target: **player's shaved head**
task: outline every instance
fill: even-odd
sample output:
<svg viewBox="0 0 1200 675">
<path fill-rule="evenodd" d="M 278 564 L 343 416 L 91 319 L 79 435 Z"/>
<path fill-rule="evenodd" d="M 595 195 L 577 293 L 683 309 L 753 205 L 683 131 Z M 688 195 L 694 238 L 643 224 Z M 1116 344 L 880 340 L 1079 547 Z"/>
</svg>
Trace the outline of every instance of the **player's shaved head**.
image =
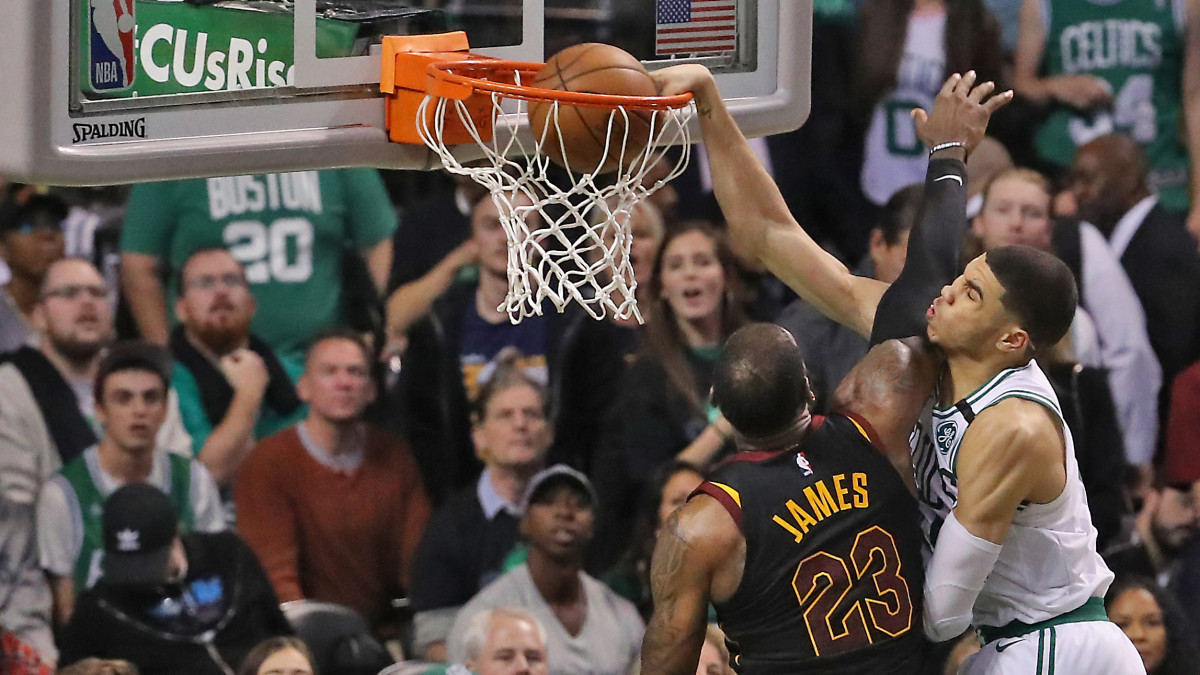
<svg viewBox="0 0 1200 675">
<path fill-rule="evenodd" d="M 713 399 L 731 425 L 746 438 L 765 438 L 785 431 L 797 420 L 806 407 L 811 397 L 801 350 L 790 333 L 776 324 L 754 323 L 740 329 L 731 335 L 724 346 L 715 367 L 713 382 Z"/>
</svg>

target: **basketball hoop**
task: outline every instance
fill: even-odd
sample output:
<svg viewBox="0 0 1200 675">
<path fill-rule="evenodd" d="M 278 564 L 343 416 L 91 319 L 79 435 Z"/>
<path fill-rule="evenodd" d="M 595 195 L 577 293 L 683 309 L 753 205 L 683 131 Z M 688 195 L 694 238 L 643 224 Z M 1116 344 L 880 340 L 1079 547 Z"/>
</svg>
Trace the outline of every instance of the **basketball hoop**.
<svg viewBox="0 0 1200 675">
<path fill-rule="evenodd" d="M 394 72 L 384 72 L 384 92 L 391 83 L 395 96 L 388 99 L 389 132 L 393 140 L 423 143 L 439 156 L 447 171 L 468 177 L 488 189 L 507 236 L 509 293 L 501 308 L 514 324 L 529 316 L 542 314 L 546 299 L 561 312 L 571 300 L 578 302 L 593 318 L 642 319 L 634 296 L 637 286 L 631 262 L 631 220 L 636 204 L 682 173 L 688 164 L 690 138 L 688 123 L 694 113 L 690 95 L 634 97 L 570 92 L 527 86 L 543 64 L 490 59 L 465 53 L 465 45 L 450 53 L 412 53 L 404 46 L 385 46 L 396 64 Z M 576 106 L 608 110 L 608 129 L 600 162 L 592 166 L 574 166 L 559 127 L 559 111 L 574 111 Z M 627 152 L 631 113 L 650 120 L 650 136 L 644 150 Z M 541 137 L 519 133 L 530 104 L 549 107 Z M 567 178 L 555 178 L 550 158 L 544 150 L 549 142 L 556 142 Z M 481 162 L 460 161 L 453 148 L 473 144 L 484 154 Z M 665 177 L 651 182 L 647 177 L 661 161 L 670 166 Z M 678 159 L 668 157 L 668 147 L 684 145 Z M 405 74 L 415 67 L 425 76 L 419 80 Z M 597 172 L 607 164 L 618 168 L 611 175 Z"/>
</svg>

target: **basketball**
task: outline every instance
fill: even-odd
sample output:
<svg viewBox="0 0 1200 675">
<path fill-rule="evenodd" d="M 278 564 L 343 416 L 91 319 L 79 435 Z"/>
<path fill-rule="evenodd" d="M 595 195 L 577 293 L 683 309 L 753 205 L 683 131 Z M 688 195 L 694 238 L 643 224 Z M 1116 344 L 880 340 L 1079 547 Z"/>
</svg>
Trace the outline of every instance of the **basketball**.
<svg viewBox="0 0 1200 675">
<path fill-rule="evenodd" d="M 554 163 L 580 173 L 609 173 L 628 166 L 645 148 L 651 135 L 652 111 L 628 109 L 628 125 L 619 110 L 604 107 L 576 106 L 560 102 L 557 127 L 553 121 L 554 102 L 531 102 L 527 111 L 534 139 L 543 140 L 541 149 Z M 600 43 L 583 43 L 560 51 L 548 60 L 532 82 L 532 86 L 553 90 L 627 96 L 653 96 L 658 94 L 657 84 L 636 57 L 616 47 Z M 610 150 L 605 158 L 606 145 Z"/>
</svg>

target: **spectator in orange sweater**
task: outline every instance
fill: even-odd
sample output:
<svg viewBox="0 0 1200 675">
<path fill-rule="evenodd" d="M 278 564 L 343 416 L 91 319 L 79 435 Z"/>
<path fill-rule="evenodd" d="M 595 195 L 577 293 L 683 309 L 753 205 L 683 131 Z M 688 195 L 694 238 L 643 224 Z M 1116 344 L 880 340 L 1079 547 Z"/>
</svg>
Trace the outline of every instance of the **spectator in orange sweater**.
<svg viewBox="0 0 1200 675">
<path fill-rule="evenodd" d="M 375 396 L 368 349 L 358 335 L 339 331 L 316 340 L 310 349 L 296 391 L 310 407 L 307 419 L 260 442 L 244 463 L 234 485 L 239 531 L 261 560 L 282 602 L 308 599 L 339 603 L 360 612 L 377 630 L 384 621 L 391 599 L 403 593 L 414 553 L 430 514 L 430 507 L 413 457 L 406 443 L 363 421 L 363 412 Z"/>
</svg>

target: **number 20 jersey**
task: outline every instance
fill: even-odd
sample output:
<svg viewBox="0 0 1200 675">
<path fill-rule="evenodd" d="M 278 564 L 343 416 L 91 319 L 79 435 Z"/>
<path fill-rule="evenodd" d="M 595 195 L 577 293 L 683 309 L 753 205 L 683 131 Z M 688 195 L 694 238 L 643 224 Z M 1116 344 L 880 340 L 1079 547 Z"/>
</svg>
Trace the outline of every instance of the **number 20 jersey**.
<svg viewBox="0 0 1200 675">
<path fill-rule="evenodd" d="M 812 430 L 799 445 L 775 452 L 743 451 L 720 466 L 694 494 L 707 494 L 723 504 L 746 538 L 746 562 L 741 584 L 731 599 L 716 608 L 721 627 L 727 635 L 734 670 L 744 674 L 814 672 L 844 675 L 862 673 L 922 673 L 926 644 L 922 631 L 923 576 L 918 508 L 895 469 L 872 443 L 873 433 L 865 420 L 838 415 L 814 418 Z"/>
</svg>

